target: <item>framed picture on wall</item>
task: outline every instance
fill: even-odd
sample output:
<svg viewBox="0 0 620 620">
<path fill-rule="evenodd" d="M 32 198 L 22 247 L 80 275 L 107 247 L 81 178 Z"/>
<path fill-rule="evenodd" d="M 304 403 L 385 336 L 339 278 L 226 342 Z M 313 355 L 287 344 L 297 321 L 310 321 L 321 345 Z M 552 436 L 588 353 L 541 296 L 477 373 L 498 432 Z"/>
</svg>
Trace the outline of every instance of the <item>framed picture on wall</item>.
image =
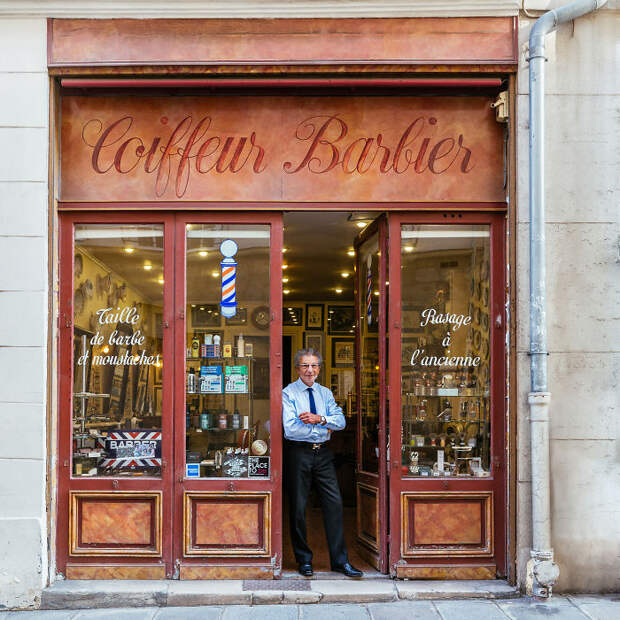
<svg viewBox="0 0 620 620">
<path fill-rule="evenodd" d="M 355 313 L 353 305 L 339 306 L 328 306 L 328 326 L 329 334 L 348 334 L 353 332 L 355 328 Z"/>
<path fill-rule="evenodd" d="M 323 341 L 323 333 L 309 333 L 305 332 L 304 335 L 304 348 L 311 348 L 321 353 L 324 358 Z"/>
<path fill-rule="evenodd" d="M 191 313 L 192 325 L 190 326 L 194 329 L 198 328 L 221 327 L 221 317 L 219 305 L 215 304 L 192 304 Z"/>
<path fill-rule="evenodd" d="M 334 338 L 332 340 L 332 367 L 350 367 L 354 365 L 354 339 Z"/>
<path fill-rule="evenodd" d="M 240 308 L 238 307 L 234 316 L 230 318 L 226 318 L 225 321 L 226 325 L 235 326 L 241 326 L 247 324 L 247 308 Z"/>
<path fill-rule="evenodd" d="M 303 307 L 283 307 L 282 322 L 283 326 L 297 326 L 301 327 L 303 324 Z"/>
<path fill-rule="evenodd" d="M 408 333 L 424 333 L 424 328 L 420 326 L 421 320 L 422 320 L 421 315 L 423 308 L 421 307 L 404 306 L 402 309 L 402 331 Z"/>
<path fill-rule="evenodd" d="M 306 329 L 311 330 L 323 330 L 324 326 L 324 306 L 321 304 L 306 304 Z"/>
</svg>

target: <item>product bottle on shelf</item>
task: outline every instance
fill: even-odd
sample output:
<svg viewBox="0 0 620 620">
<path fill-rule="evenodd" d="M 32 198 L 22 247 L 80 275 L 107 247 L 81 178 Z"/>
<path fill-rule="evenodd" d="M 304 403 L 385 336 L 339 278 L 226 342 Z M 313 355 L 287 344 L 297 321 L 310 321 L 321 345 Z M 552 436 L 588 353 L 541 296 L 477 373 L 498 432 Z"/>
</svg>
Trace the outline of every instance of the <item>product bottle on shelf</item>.
<svg viewBox="0 0 620 620">
<path fill-rule="evenodd" d="M 232 416 L 232 428 L 235 429 L 240 429 L 241 423 L 241 417 L 239 412 L 236 408 Z"/>
<path fill-rule="evenodd" d="M 194 368 L 189 368 L 187 372 L 187 393 L 196 393 L 196 377 Z"/>
<path fill-rule="evenodd" d="M 244 357 L 245 355 L 245 346 L 244 339 L 242 334 L 240 334 L 237 340 L 237 356 L 240 357 Z"/>
<path fill-rule="evenodd" d="M 200 340 L 197 334 L 195 332 L 191 342 L 191 357 L 194 358 L 199 358 L 200 356 Z"/>
<path fill-rule="evenodd" d="M 218 334 L 214 334 L 213 339 L 214 357 L 220 357 L 221 351 L 221 338 Z"/>
</svg>

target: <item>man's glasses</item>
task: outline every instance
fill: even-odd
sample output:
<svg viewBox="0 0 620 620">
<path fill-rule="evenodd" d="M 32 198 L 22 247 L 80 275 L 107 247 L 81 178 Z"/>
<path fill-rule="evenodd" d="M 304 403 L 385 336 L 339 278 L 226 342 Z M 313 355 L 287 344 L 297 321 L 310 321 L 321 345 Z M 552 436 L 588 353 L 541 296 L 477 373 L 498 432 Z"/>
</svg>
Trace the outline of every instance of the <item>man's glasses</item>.
<svg viewBox="0 0 620 620">
<path fill-rule="evenodd" d="M 306 370 L 310 368 L 314 369 L 318 369 L 320 366 L 320 364 L 309 364 L 305 363 L 303 364 L 299 364 L 299 367 L 304 370 Z"/>
</svg>

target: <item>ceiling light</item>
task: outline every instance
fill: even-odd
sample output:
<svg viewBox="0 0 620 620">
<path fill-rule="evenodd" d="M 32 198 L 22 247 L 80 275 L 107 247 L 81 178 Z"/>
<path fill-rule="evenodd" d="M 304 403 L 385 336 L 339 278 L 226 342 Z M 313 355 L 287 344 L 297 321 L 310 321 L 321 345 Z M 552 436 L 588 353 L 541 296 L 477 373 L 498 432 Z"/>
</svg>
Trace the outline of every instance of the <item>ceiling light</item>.
<svg viewBox="0 0 620 620">
<path fill-rule="evenodd" d="M 282 269 L 285 270 L 288 268 L 288 264 L 282 264 Z"/>
<path fill-rule="evenodd" d="M 199 308 L 201 309 L 199 310 L 204 311 L 205 309 L 205 307 L 203 306 Z"/>
<path fill-rule="evenodd" d="M 148 263 L 145 263 L 143 267 L 144 269 L 148 271 L 152 269 L 153 268 L 152 264 Z"/>
<path fill-rule="evenodd" d="M 163 285 L 164 283 L 164 279 L 163 277 L 159 277 L 157 281 L 158 281 L 158 283 Z"/>
<path fill-rule="evenodd" d="M 340 288 L 336 288 L 335 291 L 337 294 L 341 294 L 343 291 L 344 290 Z"/>
<path fill-rule="evenodd" d="M 350 272 L 341 272 L 341 277 L 346 278 L 348 278 L 350 274 L 348 273 Z"/>
<path fill-rule="evenodd" d="M 406 252 L 412 252 L 414 250 L 413 246 L 409 245 L 407 245 L 403 247 Z"/>
<path fill-rule="evenodd" d="M 110 349 L 109 350 L 109 345 L 108 347 L 107 345 L 103 347 L 102 351 L 107 354 L 108 353 Z"/>
<path fill-rule="evenodd" d="M 200 249 L 199 254 L 202 257 L 206 257 L 208 254 L 209 253 L 205 250 L 201 250 Z"/>
<path fill-rule="evenodd" d="M 282 253 L 286 253 L 288 249 L 285 247 L 282 248 Z"/>
<path fill-rule="evenodd" d="M 379 295 L 379 291 L 374 291 L 374 295 L 377 296 Z"/>
<path fill-rule="evenodd" d="M 214 271 L 211 273 L 212 277 L 216 278 L 220 275 L 218 271 Z"/>
<path fill-rule="evenodd" d="M 357 227 L 361 228 L 365 228 L 367 225 L 367 223 L 363 221 L 358 221 L 360 222 L 356 222 Z"/>
<path fill-rule="evenodd" d="M 135 248 L 131 247 L 125 247 L 124 250 L 126 253 L 130 254 L 134 252 L 135 250 Z"/>
<path fill-rule="evenodd" d="M 294 309 L 291 307 L 286 308 L 290 311 L 291 311 Z"/>
<path fill-rule="evenodd" d="M 191 304 L 191 307 L 194 308 L 196 307 L 196 304 Z"/>
<path fill-rule="evenodd" d="M 289 278 L 285 278 L 287 277 L 283 278 L 282 277 L 282 282 L 285 283 L 287 283 L 289 280 Z"/>
<path fill-rule="evenodd" d="M 283 293 L 286 295 L 290 293 L 290 290 L 289 289 L 285 289 L 284 288 Z"/>
<path fill-rule="evenodd" d="M 348 256 L 354 257 L 355 256 L 355 252 L 354 250 L 350 250 L 347 252 Z"/>
</svg>

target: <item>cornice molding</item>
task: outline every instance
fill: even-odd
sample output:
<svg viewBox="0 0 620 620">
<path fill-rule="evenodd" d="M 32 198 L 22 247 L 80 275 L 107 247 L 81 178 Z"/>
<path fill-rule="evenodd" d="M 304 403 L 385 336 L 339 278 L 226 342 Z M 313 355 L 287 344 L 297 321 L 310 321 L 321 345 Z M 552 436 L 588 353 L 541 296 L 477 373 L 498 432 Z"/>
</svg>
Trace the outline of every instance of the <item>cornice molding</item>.
<svg viewBox="0 0 620 620">
<path fill-rule="evenodd" d="M 518 14 L 522 0 L 371 0 L 212 0 L 4 0 L 0 0 L 0 16 L 28 17 L 87 18 L 304 18 L 321 17 L 325 18 L 396 17 L 427 17 L 514 16 Z"/>
</svg>

